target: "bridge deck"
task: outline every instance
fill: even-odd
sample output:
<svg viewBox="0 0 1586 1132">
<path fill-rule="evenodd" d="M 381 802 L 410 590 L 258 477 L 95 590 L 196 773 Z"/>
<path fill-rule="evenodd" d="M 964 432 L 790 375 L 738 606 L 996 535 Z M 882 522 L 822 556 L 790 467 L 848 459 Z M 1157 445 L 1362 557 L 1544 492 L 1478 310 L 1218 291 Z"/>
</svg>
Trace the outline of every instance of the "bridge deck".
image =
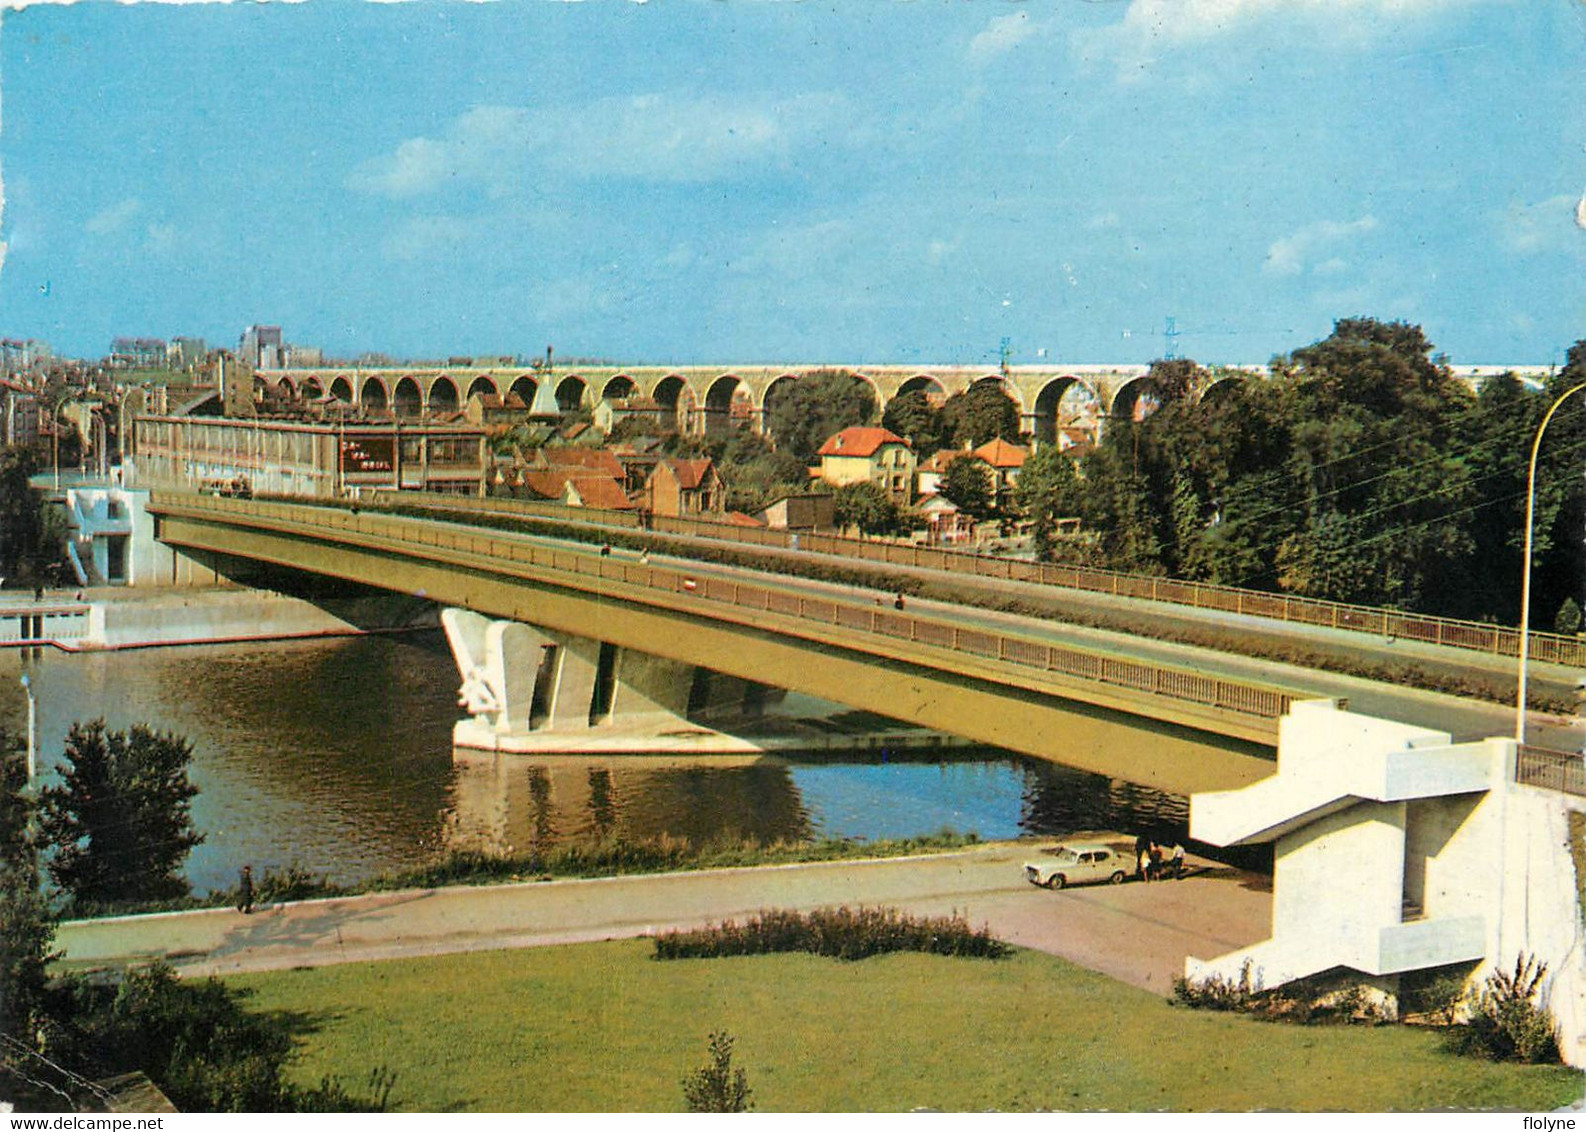
<svg viewBox="0 0 1586 1132">
<path fill-rule="evenodd" d="M 697 663 L 1082 767 L 1183 793 L 1253 780 L 1269 772 L 1276 720 L 1298 690 L 1052 644 L 1037 633 L 968 623 L 949 612 L 878 609 L 871 597 L 840 596 L 829 587 L 727 569 L 651 563 L 550 540 L 425 520 L 310 506 L 159 494 L 150 507 L 160 518 L 160 537 L 176 545 L 346 577 Z M 1136 731 L 1120 757 L 1120 727 Z"/>
</svg>

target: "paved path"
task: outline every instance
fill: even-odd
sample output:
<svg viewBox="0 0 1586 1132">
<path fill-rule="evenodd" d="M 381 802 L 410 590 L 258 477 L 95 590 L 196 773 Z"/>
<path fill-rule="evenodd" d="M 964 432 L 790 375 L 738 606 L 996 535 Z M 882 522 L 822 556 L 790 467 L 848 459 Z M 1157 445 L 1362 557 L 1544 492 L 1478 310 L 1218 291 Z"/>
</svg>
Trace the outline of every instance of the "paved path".
<svg viewBox="0 0 1586 1132">
<path fill-rule="evenodd" d="M 766 907 L 808 909 L 841 903 L 890 906 L 919 915 L 960 914 L 1011 942 L 1058 955 L 1131 984 L 1167 994 L 1187 955 L 1208 958 L 1269 936 L 1270 894 L 1261 878 L 1217 866 L 1175 882 L 1097 886 L 1051 892 L 1028 885 L 1020 870 L 1033 844 L 998 843 L 961 852 L 923 857 L 675 873 L 671 874 L 397 892 L 266 907 L 247 917 L 228 909 L 69 922 L 56 937 L 71 967 L 101 967 L 165 957 L 186 974 L 204 975 L 630 937 L 750 915 Z"/>
</svg>

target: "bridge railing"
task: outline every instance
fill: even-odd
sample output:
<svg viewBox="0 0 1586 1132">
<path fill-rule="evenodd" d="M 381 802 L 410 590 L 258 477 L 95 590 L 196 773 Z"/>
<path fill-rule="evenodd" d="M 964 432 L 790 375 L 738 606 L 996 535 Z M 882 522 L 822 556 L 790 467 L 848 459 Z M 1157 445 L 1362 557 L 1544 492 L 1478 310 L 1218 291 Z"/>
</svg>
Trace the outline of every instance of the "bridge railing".
<svg viewBox="0 0 1586 1132">
<path fill-rule="evenodd" d="M 303 505 L 157 494 L 149 506 L 154 513 L 181 511 L 213 514 L 235 520 L 261 519 L 270 525 L 359 535 L 521 565 L 585 579 L 593 577 L 749 611 L 764 612 L 928 646 L 1022 668 L 1139 692 L 1260 720 L 1275 720 L 1285 714 L 1296 695 L 1281 688 L 1230 680 L 1187 669 L 1120 659 L 1106 654 L 1052 644 L 1030 636 L 956 624 L 949 618 L 902 611 L 876 603 L 794 593 L 784 589 L 647 563 L 633 557 L 534 544 L 512 534 L 428 523 L 388 515 Z"/>
<path fill-rule="evenodd" d="M 25 602 L 0 604 L 0 646 L 58 645 L 83 639 L 89 633 L 91 605 L 78 602 Z"/>
<path fill-rule="evenodd" d="M 1519 748 L 1517 754 L 1515 778 L 1518 783 L 1586 797 L 1586 763 L 1581 754 L 1560 752 L 1526 745 Z"/>
<path fill-rule="evenodd" d="M 827 534 L 743 527 L 709 520 L 654 516 L 647 529 L 657 532 L 834 555 L 895 565 L 1045 585 L 1358 632 L 1509 657 L 1518 657 L 1520 633 L 1513 627 L 1279 594 L 1215 584 L 1060 564 L 1036 562 L 935 547 Z M 384 492 L 381 500 L 445 511 L 509 514 L 637 529 L 643 522 L 636 513 L 603 511 L 523 500 L 414 498 L 414 493 Z M 1529 633 L 1528 654 L 1533 661 L 1586 668 L 1586 639 L 1545 632 Z"/>
</svg>

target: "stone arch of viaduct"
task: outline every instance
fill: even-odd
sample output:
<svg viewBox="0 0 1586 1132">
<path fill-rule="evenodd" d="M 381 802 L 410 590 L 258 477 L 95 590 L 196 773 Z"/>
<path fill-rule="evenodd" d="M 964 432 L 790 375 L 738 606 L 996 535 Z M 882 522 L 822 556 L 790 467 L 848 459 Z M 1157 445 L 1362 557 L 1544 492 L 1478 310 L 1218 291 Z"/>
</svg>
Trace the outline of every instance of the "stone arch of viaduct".
<svg viewBox="0 0 1586 1132">
<path fill-rule="evenodd" d="M 333 397 L 369 413 L 411 417 L 459 409 L 474 395 L 516 396 L 537 415 L 594 407 L 601 399 L 648 398 L 674 415 L 685 432 L 706 433 L 746 424 L 761 429 L 767 400 L 778 386 L 815 372 L 836 369 L 852 374 L 872 386 L 879 411 L 902 394 L 919 391 L 944 399 L 984 382 L 995 382 L 1018 405 L 1024 431 L 1050 441 L 1059 426 L 1141 415 L 1153 401 L 1146 366 L 1014 366 L 1005 372 L 995 367 L 927 366 L 803 366 L 571 367 L 549 372 L 528 367 L 346 368 L 260 370 L 257 379 L 274 392 L 297 401 Z"/>
</svg>

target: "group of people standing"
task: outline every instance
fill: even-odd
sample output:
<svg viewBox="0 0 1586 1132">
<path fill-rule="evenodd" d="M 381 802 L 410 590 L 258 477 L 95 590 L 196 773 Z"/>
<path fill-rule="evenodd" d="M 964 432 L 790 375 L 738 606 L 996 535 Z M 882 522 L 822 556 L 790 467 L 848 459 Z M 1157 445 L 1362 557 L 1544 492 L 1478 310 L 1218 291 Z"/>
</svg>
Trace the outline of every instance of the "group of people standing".
<svg viewBox="0 0 1586 1132">
<path fill-rule="evenodd" d="M 1143 835 L 1137 838 L 1135 847 L 1137 871 L 1136 878 L 1146 882 L 1155 880 L 1180 879 L 1184 876 L 1186 854 L 1182 842 L 1175 840 L 1168 850 L 1152 839 Z"/>
</svg>

